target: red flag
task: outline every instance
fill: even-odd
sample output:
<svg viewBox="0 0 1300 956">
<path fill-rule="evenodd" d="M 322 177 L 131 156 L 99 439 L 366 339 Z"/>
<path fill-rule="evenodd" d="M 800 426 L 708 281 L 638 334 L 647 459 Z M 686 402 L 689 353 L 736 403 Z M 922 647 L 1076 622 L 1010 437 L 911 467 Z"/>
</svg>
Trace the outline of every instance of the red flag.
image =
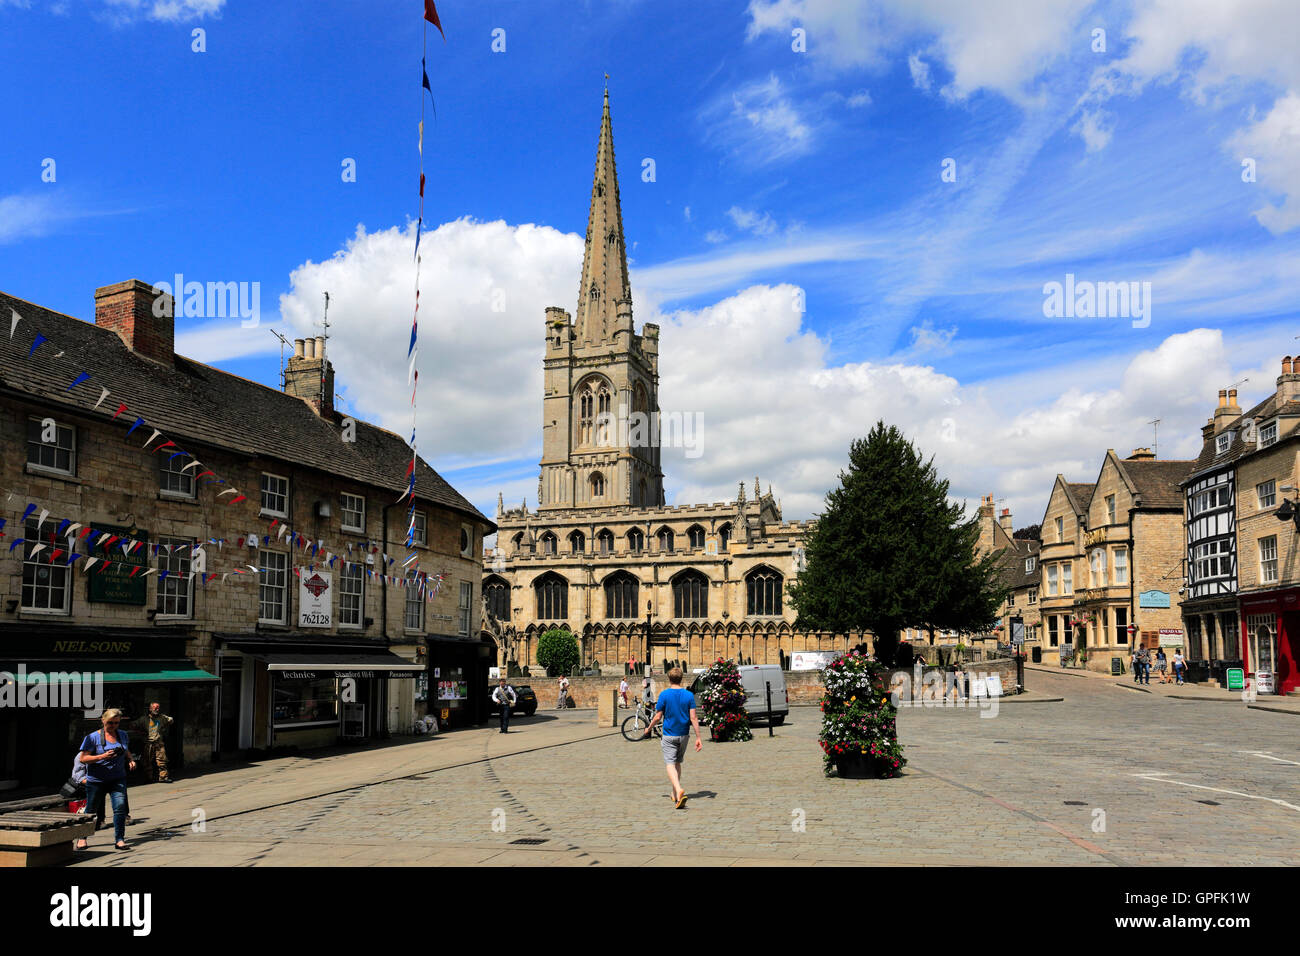
<svg viewBox="0 0 1300 956">
<path fill-rule="evenodd" d="M 229 504 L 237 503 L 243 501 L 247 500 L 246 496 L 242 495 L 238 495 L 238 496 L 230 500 Z"/>
<path fill-rule="evenodd" d="M 115 419 L 123 413 L 127 408 L 126 403 L 121 403 L 112 418 Z"/>
<path fill-rule="evenodd" d="M 432 23 L 439 31 L 442 35 L 445 43 L 445 34 L 441 26 L 434 0 L 425 0 L 425 8 L 424 19 Z"/>
</svg>

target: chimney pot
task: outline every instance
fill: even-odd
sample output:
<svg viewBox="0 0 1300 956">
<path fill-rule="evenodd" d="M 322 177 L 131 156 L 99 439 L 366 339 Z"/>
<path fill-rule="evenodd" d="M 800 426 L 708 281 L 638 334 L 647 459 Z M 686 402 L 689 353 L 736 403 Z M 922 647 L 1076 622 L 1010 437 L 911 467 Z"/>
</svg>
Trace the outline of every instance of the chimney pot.
<svg viewBox="0 0 1300 956">
<path fill-rule="evenodd" d="M 154 287 L 138 279 L 134 279 L 95 289 L 95 325 L 113 330 L 132 351 L 158 362 L 171 365 L 174 357 L 174 296 L 155 292 Z"/>
<path fill-rule="evenodd" d="M 1235 388 L 1228 391 L 1228 404 L 1231 408 L 1237 406 L 1237 391 Z"/>
<path fill-rule="evenodd" d="M 325 358 L 325 339 L 322 335 L 315 338 L 316 346 L 316 352 L 315 354 L 317 358 Z"/>
<path fill-rule="evenodd" d="M 1292 374 L 1292 359 L 1288 356 L 1282 358 L 1282 374 Z"/>
<path fill-rule="evenodd" d="M 304 340 L 304 352 L 303 357 L 307 359 L 311 359 L 315 358 L 315 338 L 308 338 Z"/>
<path fill-rule="evenodd" d="M 299 338 L 294 340 L 294 357 L 299 358 L 304 358 L 304 339 Z"/>
</svg>

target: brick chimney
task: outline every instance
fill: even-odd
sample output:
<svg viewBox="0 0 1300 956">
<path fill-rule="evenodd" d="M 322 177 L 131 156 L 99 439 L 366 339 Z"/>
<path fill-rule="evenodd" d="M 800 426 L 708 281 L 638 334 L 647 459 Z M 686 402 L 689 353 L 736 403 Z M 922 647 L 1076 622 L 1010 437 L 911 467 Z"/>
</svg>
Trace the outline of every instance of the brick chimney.
<svg viewBox="0 0 1300 956">
<path fill-rule="evenodd" d="M 999 520 L 1002 528 L 1009 534 L 1011 534 L 1013 530 L 1012 525 L 1012 515 L 1009 509 L 1004 508 L 1001 512 Z"/>
<path fill-rule="evenodd" d="M 1143 461 L 1154 460 L 1155 456 L 1151 449 L 1143 447 L 1144 448 L 1135 448 L 1130 456 L 1125 460 L 1132 461 Z"/>
<path fill-rule="evenodd" d="M 288 360 L 284 373 L 284 391 L 306 401 L 318 415 L 328 418 L 333 417 L 334 370 L 325 357 L 325 337 L 294 339 L 294 355 Z M 324 382 L 322 391 L 322 377 Z"/>
<path fill-rule="evenodd" d="M 150 359 L 171 366 L 174 355 L 174 311 L 172 295 L 156 294 L 152 286 L 140 280 L 135 279 L 95 289 L 95 325 L 115 331 L 130 350 Z"/>
<path fill-rule="evenodd" d="M 1281 365 L 1281 373 L 1277 380 L 1277 404 L 1281 405 L 1290 402 L 1300 400 L 1300 355 L 1294 361 L 1289 357 L 1283 357 Z"/>
</svg>

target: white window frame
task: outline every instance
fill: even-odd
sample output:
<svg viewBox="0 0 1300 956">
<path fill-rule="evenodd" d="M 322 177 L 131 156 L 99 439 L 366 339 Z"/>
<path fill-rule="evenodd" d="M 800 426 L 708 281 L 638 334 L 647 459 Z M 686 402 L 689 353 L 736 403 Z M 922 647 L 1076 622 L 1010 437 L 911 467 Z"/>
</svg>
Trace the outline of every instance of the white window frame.
<svg viewBox="0 0 1300 956">
<path fill-rule="evenodd" d="M 1105 504 L 1107 515 L 1107 524 L 1115 524 L 1117 515 L 1116 504 L 1116 496 L 1113 494 L 1105 497 Z"/>
<path fill-rule="evenodd" d="M 1259 432 L 1258 447 L 1262 449 L 1271 446 L 1277 442 L 1279 429 L 1277 420 L 1276 419 L 1259 428 Z"/>
<path fill-rule="evenodd" d="M 258 623 L 263 624 L 286 625 L 289 617 L 289 590 L 290 556 L 288 552 L 272 550 L 268 548 L 258 548 Z M 263 617 L 263 608 L 266 602 L 263 598 L 263 589 L 278 587 L 265 582 L 268 572 L 283 575 L 283 583 L 279 585 L 282 616 L 278 618 Z M 269 567 L 270 558 L 280 559 L 284 563 L 278 568 Z"/>
<path fill-rule="evenodd" d="M 1064 526 L 1063 517 L 1057 517 L 1055 520 L 1058 543 L 1064 543 Z"/>
<path fill-rule="evenodd" d="M 1028 590 L 1028 604 L 1033 605 L 1037 603 L 1038 597 L 1038 587 L 1030 587 Z"/>
<path fill-rule="evenodd" d="M 1261 583 L 1276 583 L 1278 579 L 1277 559 L 1278 555 L 1277 544 L 1277 534 L 1258 539 L 1258 544 L 1260 567 L 1260 577 Z"/>
<path fill-rule="evenodd" d="M 403 624 L 405 632 L 423 632 L 425 628 L 425 601 L 418 585 L 405 584 L 405 595 Z M 415 625 L 411 625 L 412 609 L 417 612 L 416 616 L 418 620 Z"/>
<path fill-rule="evenodd" d="M 343 492 L 340 496 L 340 509 L 341 531 L 351 533 L 364 534 L 366 525 L 366 497 Z M 359 524 L 348 524 L 349 513 L 361 515 Z M 359 502 L 359 508 L 349 506 Z"/>
<path fill-rule="evenodd" d="M 192 557 L 195 544 L 194 539 L 165 536 L 160 536 L 158 540 L 157 568 L 159 573 L 164 570 L 169 571 L 168 578 L 156 578 L 155 596 L 156 620 L 188 620 L 193 618 L 194 604 L 194 579 Z M 164 599 L 179 599 L 183 597 L 186 612 L 163 612 Z M 173 582 L 181 580 L 177 572 L 182 564 L 185 568 L 184 595 L 178 594 L 173 588 Z M 169 555 L 165 549 L 169 544 L 173 547 Z"/>
<path fill-rule="evenodd" d="M 459 588 L 458 609 L 458 633 L 462 636 L 468 636 L 470 632 L 470 614 L 473 597 L 473 581 L 462 581 Z"/>
<path fill-rule="evenodd" d="M 1129 583 L 1128 552 L 1128 547 L 1115 548 L 1112 557 L 1112 580 L 1115 585 L 1124 585 Z"/>
<path fill-rule="evenodd" d="M 1059 593 L 1059 566 L 1055 563 L 1046 565 L 1046 590 L 1047 596 L 1057 596 Z"/>
<path fill-rule="evenodd" d="M 415 510 L 413 517 L 412 541 L 415 546 L 427 546 L 427 521 L 425 513 L 419 510 Z"/>
<path fill-rule="evenodd" d="M 1227 431 L 1216 437 L 1216 456 L 1226 453 L 1231 446 L 1233 435 L 1232 431 Z"/>
<path fill-rule="evenodd" d="M 75 425 L 61 425 L 57 419 L 53 419 L 56 431 L 55 441 L 53 445 L 45 442 L 34 442 L 27 440 L 27 453 L 26 466 L 34 471 L 52 475 L 75 476 L 77 469 L 77 429 Z M 30 457 L 33 446 L 69 451 L 69 468 L 65 470 L 54 466 L 31 462 Z M 37 424 L 38 430 L 43 430 L 43 421 L 53 416 L 29 416 L 29 421 Z M 59 444 L 59 435 L 66 430 L 70 435 L 70 443 L 66 448 Z"/>
<path fill-rule="evenodd" d="M 1107 583 L 1107 556 L 1105 547 L 1097 547 L 1092 553 L 1090 563 L 1090 575 L 1094 587 L 1105 587 Z"/>
<path fill-rule="evenodd" d="M 1062 595 L 1069 595 L 1073 594 L 1073 567 L 1072 562 L 1066 562 L 1062 564 Z"/>
<path fill-rule="evenodd" d="M 1036 565 L 1036 557 L 1027 557 L 1025 560 L 1025 573 L 1033 573 Z"/>
<path fill-rule="evenodd" d="M 71 614 L 71 603 L 73 584 L 72 569 L 68 567 L 60 567 L 49 561 L 41 562 L 39 557 L 52 553 L 52 546 L 48 541 L 42 542 L 42 535 L 36 532 L 36 523 L 30 520 L 24 528 L 23 535 L 26 539 L 23 546 L 23 559 L 19 575 L 19 609 L 23 615 L 67 616 Z M 51 577 L 57 572 L 63 577 L 63 605 L 59 607 L 41 607 L 23 604 L 26 587 L 24 582 L 27 565 L 33 565 L 38 570 L 42 564 L 50 569 Z M 29 560 L 31 549 L 41 542 L 47 546 L 39 553 L 36 560 Z M 52 583 L 45 586 L 48 592 L 52 587 Z"/>
<path fill-rule="evenodd" d="M 259 483 L 259 492 L 260 514 L 275 517 L 288 517 L 289 499 L 290 488 L 289 481 L 287 477 L 263 471 Z M 266 501 L 268 496 L 276 496 L 277 492 L 267 490 L 267 478 L 283 482 L 284 490 L 281 496 L 285 504 L 283 510 L 276 510 L 267 506 Z"/>
<path fill-rule="evenodd" d="M 181 500 L 194 500 L 196 496 L 194 474 L 196 469 L 181 471 L 186 465 L 182 464 L 178 467 L 171 466 L 184 456 L 173 458 L 169 455 L 160 459 L 159 466 L 159 494 L 163 497 Z M 182 484 L 189 491 L 170 489 L 163 486 L 163 480 L 166 475 L 176 476 L 182 479 Z"/>
<path fill-rule="evenodd" d="M 475 549 L 475 535 L 473 527 L 468 524 L 462 524 L 461 529 L 465 536 L 467 544 L 465 548 L 460 551 L 461 556 L 470 558 L 474 557 Z M 558 551 L 558 540 L 557 542 L 557 553 Z"/>
<path fill-rule="evenodd" d="M 1262 482 L 1256 485 L 1256 493 L 1259 509 L 1272 508 L 1276 506 L 1276 479 L 1271 479 L 1265 482 Z"/>
<path fill-rule="evenodd" d="M 365 623 L 365 569 L 361 564 L 351 563 L 351 570 L 346 562 L 339 570 L 339 628 L 344 629 L 364 629 Z M 346 618 L 349 612 L 344 598 L 356 597 L 356 619 L 353 623 Z M 346 585 L 353 573 L 358 586 L 355 592 L 347 590 Z"/>
</svg>

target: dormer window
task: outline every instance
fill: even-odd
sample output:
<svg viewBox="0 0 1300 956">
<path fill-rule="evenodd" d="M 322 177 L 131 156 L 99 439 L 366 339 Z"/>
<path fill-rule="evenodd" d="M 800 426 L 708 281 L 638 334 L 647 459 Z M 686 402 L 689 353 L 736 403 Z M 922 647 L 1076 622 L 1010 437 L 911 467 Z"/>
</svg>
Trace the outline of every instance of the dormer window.
<svg viewBox="0 0 1300 956">
<path fill-rule="evenodd" d="M 1221 455 L 1226 453 L 1231 445 L 1235 433 L 1231 431 L 1226 431 L 1218 436 L 1216 440 L 1216 455 Z"/>
<path fill-rule="evenodd" d="M 1033 556 L 1025 559 L 1025 573 L 1031 573 L 1035 570 L 1036 564 L 1036 560 Z"/>
<path fill-rule="evenodd" d="M 1277 442 L 1278 438 L 1278 422 L 1275 420 L 1263 426 L 1259 430 L 1258 448 L 1266 448 Z"/>
</svg>

